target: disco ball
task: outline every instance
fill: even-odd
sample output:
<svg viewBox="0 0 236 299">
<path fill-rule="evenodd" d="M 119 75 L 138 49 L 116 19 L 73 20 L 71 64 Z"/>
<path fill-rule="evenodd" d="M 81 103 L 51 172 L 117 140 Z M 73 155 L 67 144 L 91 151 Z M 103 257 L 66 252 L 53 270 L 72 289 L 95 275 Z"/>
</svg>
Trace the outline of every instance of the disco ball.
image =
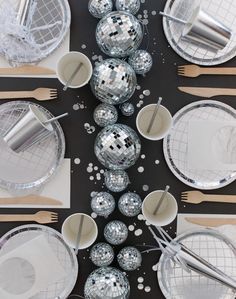
<svg viewBox="0 0 236 299">
<path fill-rule="evenodd" d="M 130 65 L 124 61 L 117 59 L 112 59 L 112 58 L 103 61 L 97 64 L 94 69 L 92 77 L 90 81 L 91 90 L 96 97 L 101 101 L 105 103 L 115 105 L 123 103 L 132 97 L 136 87 L 137 81 L 136 75 L 134 71 Z"/>
<path fill-rule="evenodd" d="M 121 113 L 125 116 L 130 116 L 134 113 L 135 109 L 133 104 L 128 102 L 123 103 L 120 107 Z"/>
<path fill-rule="evenodd" d="M 92 15 L 97 18 L 102 18 L 107 14 L 111 12 L 113 8 L 113 4 L 112 0 L 90 0 L 88 4 L 88 9 L 91 14 Z"/>
<path fill-rule="evenodd" d="M 129 246 L 131 247 L 126 247 L 121 250 L 117 256 L 117 260 L 119 265 L 123 270 L 128 271 L 133 271 L 140 267 L 142 262 L 142 257 L 140 251 L 134 247 Z"/>
<path fill-rule="evenodd" d="M 109 222 L 105 227 L 104 232 L 104 236 L 107 242 L 108 242 L 113 245 L 119 245 L 123 243 L 127 239 L 128 235 L 128 229 L 126 225 L 122 222 L 117 220 L 116 220 Z"/>
<path fill-rule="evenodd" d="M 134 51 L 138 49 L 142 41 L 143 35 L 142 27 L 138 20 L 133 15 L 123 11 L 114 11 L 105 16 L 102 20 L 98 23 L 96 31 L 96 40 L 100 48 L 103 52 L 109 56 L 114 57 L 125 57 L 131 55 Z"/>
<path fill-rule="evenodd" d="M 123 170 L 128 168 L 135 164 L 136 161 L 139 157 L 141 149 L 141 145 L 140 140 L 138 136 L 134 130 L 127 126 L 122 124 L 115 124 L 110 126 L 105 127 L 98 135 L 95 141 L 95 146 L 94 148 L 95 154 L 102 165 L 103 164 L 106 168 L 114 170 Z"/>
<path fill-rule="evenodd" d="M 110 191 L 115 192 L 121 192 L 126 189 L 128 185 L 130 182 L 128 175 L 125 171 L 121 170 L 110 170 L 112 171 L 107 171 L 105 174 L 105 185 Z"/>
<path fill-rule="evenodd" d="M 132 217 L 136 216 L 140 213 L 142 205 L 142 201 L 139 195 L 135 193 L 129 192 L 124 194 L 120 197 L 120 198 L 118 202 L 118 207 L 120 212 L 124 215 L 128 217 Z"/>
<path fill-rule="evenodd" d="M 114 197 L 110 194 L 106 192 L 100 192 L 94 196 L 91 201 L 91 207 L 93 211 L 94 212 L 99 216 L 107 217 L 114 211 L 115 207 L 115 202 Z"/>
<path fill-rule="evenodd" d="M 130 294 L 130 287 L 129 282 L 125 275 L 117 269 L 112 267 L 101 267 L 92 272 L 87 279 L 85 285 L 84 289 L 84 293 L 85 299 L 128 299 Z"/>
<path fill-rule="evenodd" d="M 140 74 L 143 75 L 150 71 L 151 67 L 152 69 L 153 61 L 152 56 L 147 51 L 143 50 L 137 50 L 129 57 L 128 62 L 134 70 L 136 74 Z"/>
<path fill-rule="evenodd" d="M 134 15 L 139 11 L 140 7 L 140 0 L 116 0 L 116 9 L 119 11 L 125 11 Z"/>
<path fill-rule="evenodd" d="M 96 243 L 92 248 L 90 252 L 90 256 L 91 260 L 96 266 L 101 267 L 108 266 L 113 262 L 114 258 L 114 252 L 112 248 L 109 244 L 105 243 Z"/>
<path fill-rule="evenodd" d="M 111 125 L 117 122 L 118 118 L 118 113 L 116 109 L 113 105 L 107 104 L 100 104 L 95 108 L 93 116 L 96 123 L 98 125 L 102 127 L 104 127 L 108 125 Z"/>
</svg>

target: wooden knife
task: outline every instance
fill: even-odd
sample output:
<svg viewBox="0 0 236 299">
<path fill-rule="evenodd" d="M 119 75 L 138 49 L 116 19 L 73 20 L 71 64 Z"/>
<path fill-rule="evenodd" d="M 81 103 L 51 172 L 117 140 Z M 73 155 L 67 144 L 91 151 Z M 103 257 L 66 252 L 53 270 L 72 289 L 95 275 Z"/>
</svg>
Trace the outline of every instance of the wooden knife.
<svg viewBox="0 0 236 299">
<path fill-rule="evenodd" d="M 51 205 L 55 206 L 58 205 L 58 206 L 62 205 L 62 202 L 58 200 L 42 196 L 36 195 L 27 195 L 29 196 L 6 198 L 0 198 L 0 205 Z"/>
<path fill-rule="evenodd" d="M 0 68 L 0 75 L 46 75 L 51 74 L 49 75 L 55 74 L 55 71 L 51 69 L 44 67 L 32 65 L 25 65 L 18 67 Z"/>
<path fill-rule="evenodd" d="M 197 96 L 202 97 L 210 98 L 216 96 L 225 95 L 232 96 L 236 96 L 236 89 L 230 88 L 217 88 L 199 87 L 178 87 L 179 90 L 186 93 Z"/>
<path fill-rule="evenodd" d="M 187 217 L 184 219 L 190 223 L 206 227 L 216 227 L 224 225 L 236 225 L 236 217 L 234 218 L 205 218 L 191 217 Z"/>
</svg>

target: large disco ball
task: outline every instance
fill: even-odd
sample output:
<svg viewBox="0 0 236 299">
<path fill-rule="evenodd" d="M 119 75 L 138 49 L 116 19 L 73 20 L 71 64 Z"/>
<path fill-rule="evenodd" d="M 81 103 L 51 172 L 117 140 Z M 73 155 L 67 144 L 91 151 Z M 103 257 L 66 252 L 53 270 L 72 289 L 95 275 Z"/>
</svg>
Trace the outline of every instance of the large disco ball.
<svg viewBox="0 0 236 299">
<path fill-rule="evenodd" d="M 119 270 L 115 268 L 111 267 L 101 267 L 92 272 L 87 279 L 84 289 L 84 293 L 85 299 L 128 299 L 130 294 L 130 287 L 129 282 L 126 276 Z"/>
<path fill-rule="evenodd" d="M 108 14 L 98 23 L 96 31 L 96 40 L 100 48 L 103 52 L 109 56 L 114 57 L 125 57 L 131 55 L 140 46 L 143 36 L 142 26 L 139 22 L 136 17 L 129 13 L 124 11 L 116 11 Z"/>
<path fill-rule="evenodd" d="M 139 157 L 141 149 L 141 145 L 140 140 L 138 136 L 134 130 L 127 126 L 122 124 L 115 124 L 106 127 L 99 133 L 96 139 L 94 148 L 95 154 L 102 165 L 112 170 L 116 170 L 120 169 L 123 170 L 128 168 L 135 164 L 136 161 Z"/>
<path fill-rule="evenodd" d="M 137 81 L 136 75 L 134 71 L 131 66 L 127 63 L 119 59 L 107 59 L 98 64 L 94 69 L 90 84 L 93 94 L 101 101 L 105 103 L 115 105 L 123 103 L 129 99 L 130 99 L 134 92 L 136 87 Z"/>
</svg>

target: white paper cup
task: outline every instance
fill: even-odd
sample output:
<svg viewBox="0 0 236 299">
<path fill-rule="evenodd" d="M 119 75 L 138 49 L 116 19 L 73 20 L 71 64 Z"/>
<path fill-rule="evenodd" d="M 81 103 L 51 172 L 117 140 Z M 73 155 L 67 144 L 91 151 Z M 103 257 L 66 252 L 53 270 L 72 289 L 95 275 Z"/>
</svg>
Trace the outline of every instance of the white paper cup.
<svg viewBox="0 0 236 299">
<path fill-rule="evenodd" d="M 168 133 L 170 131 L 173 122 L 172 117 L 168 109 L 161 105 L 159 109 L 155 119 L 151 130 L 150 133 L 147 133 L 147 130 L 154 111 L 156 107 L 156 104 L 151 104 L 142 108 L 139 112 L 136 119 L 136 125 L 139 132 L 144 138 L 155 141 L 163 139 Z"/>
<path fill-rule="evenodd" d="M 89 216 L 85 214 L 81 213 L 75 213 L 68 217 L 64 222 L 62 226 L 62 235 L 64 240 L 70 247 L 75 249 L 76 248 L 76 244 L 79 228 L 81 216 L 84 215 L 84 219 L 79 245 L 79 250 L 84 249 L 90 247 L 96 240 L 98 234 L 98 230 L 96 222 Z"/>
<path fill-rule="evenodd" d="M 178 206 L 175 198 L 168 191 L 166 195 L 166 196 L 159 209 L 155 216 L 154 214 L 153 214 L 158 203 L 164 191 L 162 190 L 156 190 L 158 191 L 154 191 L 147 195 L 143 202 L 142 207 L 142 212 L 145 219 L 151 224 L 155 226 L 165 226 L 169 224 L 176 218 L 178 211 Z"/>
<path fill-rule="evenodd" d="M 61 57 L 57 64 L 57 76 L 60 82 L 65 86 L 67 82 L 80 63 L 82 63 L 82 65 L 80 69 L 74 78 L 69 86 L 69 88 L 80 88 L 84 86 L 89 83 L 90 80 L 93 72 L 93 68 L 91 62 L 87 56 L 80 52 L 70 52 Z"/>
</svg>

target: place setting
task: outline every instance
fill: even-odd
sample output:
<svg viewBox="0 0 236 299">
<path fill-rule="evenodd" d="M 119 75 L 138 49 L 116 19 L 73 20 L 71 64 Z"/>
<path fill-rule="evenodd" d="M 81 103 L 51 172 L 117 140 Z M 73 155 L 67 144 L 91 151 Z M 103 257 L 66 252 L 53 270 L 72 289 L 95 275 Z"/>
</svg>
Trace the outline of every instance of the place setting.
<svg viewBox="0 0 236 299">
<path fill-rule="evenodd" d="M 1 227 L 0 244 L 0 297 L 7 299 L 120 299 L 147 298 L 186 299 L 234 299 L 236 295 L 236 251 L 234 206 L 236 199 L 234 187 L 236 176 L 236 111 L 234 106 L 229 104 L 228 98 L 236 95 L 234 87 L 228 88 L 226 78 L 234 75 L 236 5 L 230 0 L 169 0 L 158 3 L 153 0 L 83 0 L 77 4 L 71 0 L 0 0 L 0 88 L 0 216 Z M 221 86 L 214 81 L 215 76 L 222 76 Z M 177 72 L 169 78 L 169 70 Z M 208 84 L 201 86 L 197 81 Z M 227 66 L 217 66 L 226 62 Z"/>
</svg>

